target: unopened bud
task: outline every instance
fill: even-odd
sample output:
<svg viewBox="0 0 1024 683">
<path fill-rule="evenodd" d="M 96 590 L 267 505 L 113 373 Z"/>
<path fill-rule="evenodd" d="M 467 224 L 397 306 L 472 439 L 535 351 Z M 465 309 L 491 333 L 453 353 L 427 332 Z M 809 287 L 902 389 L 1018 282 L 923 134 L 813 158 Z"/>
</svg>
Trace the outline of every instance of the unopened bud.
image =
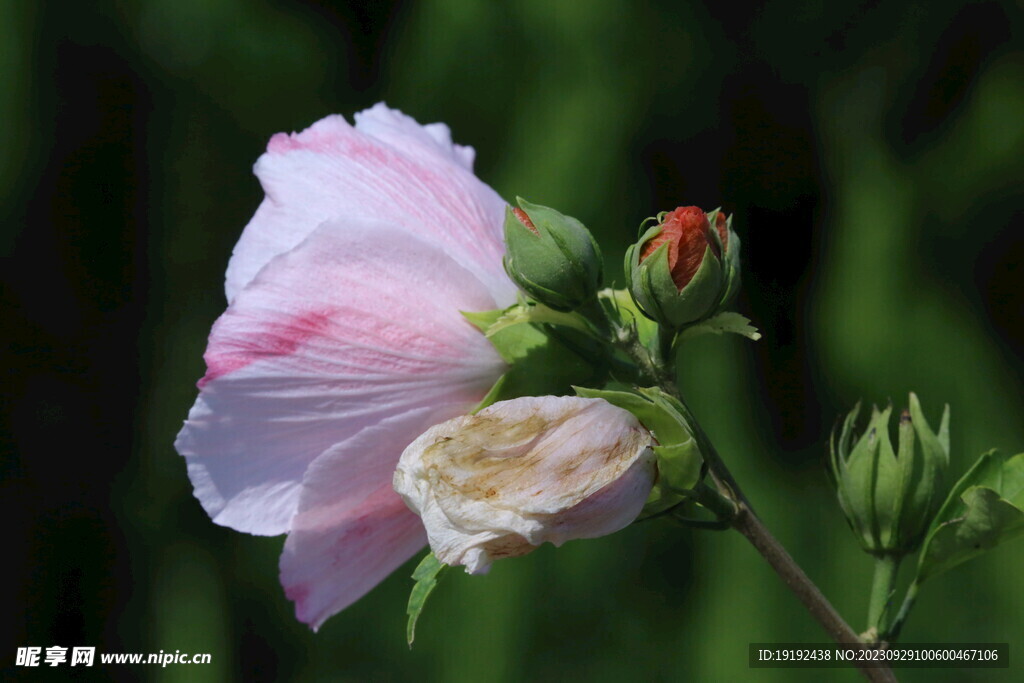
<svg viewBox="0 0 1024 683">
<path fill-rule="evenodd" d="M 900 414 L 895 450 L 888 430 L 892 407 L 880 411 L 875 409 L 864 433 L 858 438 L 853 432 L 860 409 L 859 405 L 848 415 L 837 438 L 833 435 L 831 447 L 832 470 L 836 480 L 838 499 L 850 525 L 864 549 L 873 554 L 895 553 L 902 555 L 916 550 L 945 496 L 944 477 L 949 458 L 949 411 L 946 407 L 938 433 L 933 432 L 924 417 L 917 396 L 911 392 L 909 408 Z"/>
<path fill-rule="evenodd" d="M 529 203 L 519 197 L 518 202 L 521 208 L 508 208 L 504 226 L 506 252 L 504 263 L 507 274 L 525 293 L 537 301 L 551 308 L 562 311 L 571 311 L 594 299 L 602 283 L 602 260 L 600 250 L 592 235 L 582 223 L 553 209 Z"/>
<path fill-rule="evenodd" d="M 697 206 L 681 207 L 660 217 L 658 224 L 645 232 L 637 243 L 627 249 L 625 269 L 630 292 L 644 313 L 661 324 L 678 329 L 713 315 L 727 302 L 738 287 L 738 240 L 731 229 L 731 221 L 717 210 L 707 214 Z"/>
</svg>

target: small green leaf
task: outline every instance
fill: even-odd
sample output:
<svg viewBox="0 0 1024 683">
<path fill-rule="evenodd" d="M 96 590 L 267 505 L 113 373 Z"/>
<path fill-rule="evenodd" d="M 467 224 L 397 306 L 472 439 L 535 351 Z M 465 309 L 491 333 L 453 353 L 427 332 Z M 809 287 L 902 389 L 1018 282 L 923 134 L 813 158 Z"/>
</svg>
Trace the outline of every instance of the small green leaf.
<svg viewBox="0 0 1024 683">
<path fill-rule="evenodd" d="M 501 316 L 490 325 L 485 333 L 488 337 L 492 337 L 502 330 L 521 324 L 545 324 L 558 325 L 575 329 L 589 335 L 597 337 L 597 333 L 590 324 L 583 316 L 576 313 L 560 312 L 539 303 L 521 303 L 513 306 L 503 311 Z"/>
<path fill-rule="evenodd" d="M 407 641 L 410 649 L 414 641 L 416 624 L 425 604 L 427 599 L 436 586 L 439 578 L 449 566 L 439 562 L 432 552 L 428 552 L 413 572 L 412 579 L 416 582 L 410 594 L 407 610 L 408 619 L 407 624 Z"/>
<path fill-rule="evenodd" d="M 707 334 L 720 334 L 730 333 L 739 335 L 755 341 L 759 340 L 762 336 L 756 328 L 751 325 L 749 319 L 739 313 L 728 311 L 718 314 L 696 325 L 687 328 L 681 333 L 680 338 L 685 339 Z"/>
<path fill-rule="evenodd" d="M 501 375 L 485 396 L 470 412 L 474 414 L 499 401 L 515 397 L 508 395 L 507 385 L 509 382 L 509 371 Z"/>
<path fill-rule="evenodd" d="M 476 312 L 459 311 L 465 318 L 482 332 L 486 334 L 491 326 L 506 312 L 502 308 L 488 311 Z"/>
<path fill-rule="evenodd" d="M 955 486 L 939 511 L 928 533 L 918 564 L 917 581 L 939 574 L 964 562 L 1003 542 L 1024 534 L 1024 452 L 1008 459 L 993 451 L 983 455 Z"/>
<path fill-rule="evenodd" d="M 500 329 L 492 333 L 488 329 L 488 339 L 509 366 L 481 403 L 474 408 L 473 413 L 496 402 L 524 396 L 561 395 L 571 392 L 572 385 L 595 381 L 598 370 L 564 345 L 533 324 L 517 324 Z"/>
<path fill-rule="evenodd" d="M 919 581 L 952 568 L 994 547 L 1002 542 L 1024 534 L 1024 511 L 1008 503 L 993 490 L 985 487 L 971 487 L 961 496 L 966 508 L 965 515 L 940 525 L 928 540 L 928 545 L 919 565 Z"/>
</svg>

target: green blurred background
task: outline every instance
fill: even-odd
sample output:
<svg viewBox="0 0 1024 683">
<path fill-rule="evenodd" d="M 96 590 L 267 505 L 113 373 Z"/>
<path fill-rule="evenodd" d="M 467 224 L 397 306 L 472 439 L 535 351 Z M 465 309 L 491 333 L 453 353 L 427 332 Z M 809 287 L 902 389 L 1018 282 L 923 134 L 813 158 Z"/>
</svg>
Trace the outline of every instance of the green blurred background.
<svg viewBox="0 0 1024 683">
<path fill-rule="evenodd" d="M 507 198 L 518 194 L 577 216 L 599 234 L 614 278 L 622 279 L 618 258 L 642 217 L 683 204 L 725 206 L 744 241 L 745 291 L 739 306 L 765 333 L 761 342 L 702 338 L 684 348 L 683 379 L 694 406 L 771 528 L 855 627 L 863 629 L 870 565 L 846 527 L 826 481 L 823 447 L 836 416 L 858 400 L 904 403 L 907 390 L 918 390 L 930 418 L 953 405 L 953 468 L 959 473 L 985 448 L 1024 451 L 1024 228 L 1024 62 L 1021 6 L 1012 2 L 830 2 L 721 3 L 444 0 L 337 4 L 280 0 L 107 0 L 96 2 L 0 2 L 0 199 L 4 332 L 2 501 L 8 542 L 4 566 L 13 580 L 2 619 L 4 676 L 45 674 L 13 667 L 16 646 L 95 645 L 101 651 L 212 652 L 210 666 L 98 667 L 75 675 L 117 680 L 204 681 L 859 680 L 853 671 L 748 670 L 746 645 L 753 641 L 821 641 L 823 634 L 738 533 L 693 532 L 661 522 L 642 523 L 613 536 L 499 563 L 488 577 L 446 579 L 427 608 L 413 652 L 402 639 L 409 565 L 314 635 L 296 621 L 276 579 L 281 539 L 246 536 L 211 524 L 196 502 L 172 440 L 193 400 L 208 328 L 223 308 L 223 273 L 233 244 L 263 195 L 250 167 L 273 132 L 301 129 L 330 112 L 352 113 L 382 99 L 425 122 L 446 121 L 459 142 L 477 147 L 477 173 Z M 1020 680 L 1024 650 L 1024 541 L 1017 541 L 928 584 L 903 636 L 908 641 L 995 641 L 1011 643 L 1010 671 L 904 670 L 906 681 Z"/>
</svg>

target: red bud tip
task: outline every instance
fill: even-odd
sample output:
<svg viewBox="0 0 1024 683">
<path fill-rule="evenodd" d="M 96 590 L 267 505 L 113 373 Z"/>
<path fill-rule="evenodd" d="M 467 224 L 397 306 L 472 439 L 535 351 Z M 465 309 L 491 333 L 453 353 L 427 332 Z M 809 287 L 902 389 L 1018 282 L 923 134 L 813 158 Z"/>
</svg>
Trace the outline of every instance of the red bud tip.
<svg viewBox="0 0 1024 683">
<path fill-rule="evenodd" d="M 535 234 L 539 236 L 539 232 L 525 211 L 519 208 L 512 208 L 512 211 L 522 224 Z"/>
<path fill-rule="evenodd" d="M 692 279 L 701 265 L 706 249 L 710 246 L 717 256 L 719 252 L 718 247 L 711 237 L 709 221 L 704 211 L 697 206 L 680 207 L 665 215 L 660 234 L 642 246 L 640 260 L 645 260 L 659 247 L 666 242 L 670 243 L 668 249 L 669 267 L 673 281 L 681 291 Z"/>
</svg>

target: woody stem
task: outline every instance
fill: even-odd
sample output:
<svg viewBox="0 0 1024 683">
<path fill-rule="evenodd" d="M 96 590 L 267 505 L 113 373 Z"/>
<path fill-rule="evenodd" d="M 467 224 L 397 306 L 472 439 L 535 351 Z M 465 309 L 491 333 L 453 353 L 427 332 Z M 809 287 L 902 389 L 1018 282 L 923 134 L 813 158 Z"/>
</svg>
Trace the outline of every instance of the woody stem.
<svg viewBox="0 0 1024 683">
<path fill-rule="evenodd" d="M 713 480 L 723 495 L 734 501 L 736 508 L 731 525 L 745 537 L 800 601 L 812 616 L 837 643 L 853 645 L 862 644 L 862 640 L 835 609 L 824 595 L 758 517 L 735 479 L 685 402 L 677 385 L 672 341 L 666 344 L 667 334 L 661 332 L 658 339 L 655 353 L 642 358 L 638 352 L 643 346 L 636 343 L 627 350 L 648 380 L 679 400 Z M 888 667 L 858 666 L 866 679 L 877 682 L 893 682 L 897 679 Z"/>
<path fill-rule="evenodd" d="M 733 496 L 738 509 L 732 520 L 732 526 L 746 538 L 832 639 L 841 644 L 859 644 L 864 642 L 835 609 L 826 597 L 763 523 L 753 510 L 735 479 L 696 420 L 689 413 L 688 418 L 697 433 L 698 443 L 716 483 L 724 488 L 723 493 Z M 861 672 L 868 681 L 887 682 L 897 681 L 890 668 L 883 667 L 860 666 Z"/>
</svg>

